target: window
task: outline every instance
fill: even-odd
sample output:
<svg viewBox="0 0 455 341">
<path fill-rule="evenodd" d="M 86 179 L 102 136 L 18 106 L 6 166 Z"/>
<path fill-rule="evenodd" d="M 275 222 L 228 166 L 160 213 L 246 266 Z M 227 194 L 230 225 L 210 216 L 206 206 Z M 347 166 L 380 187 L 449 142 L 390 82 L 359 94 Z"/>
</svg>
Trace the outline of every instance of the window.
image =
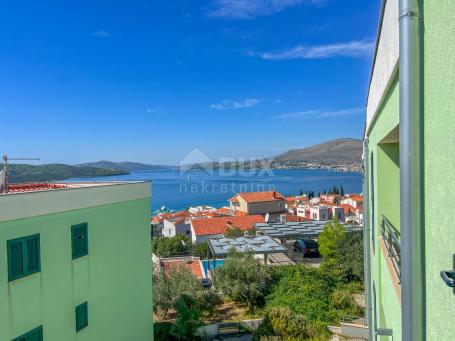
<svg viewBox="0 0 455 341">
<path fill-rule="evenodd" d="M 88 326 L 88 304 L 89 303 L 85 302 L 81 304 L 77 306 L 76 306 L 75 310 L 76 314 L 76 332 L 80 331 Z"/>
<path fill-rule="evenodd" d="M 40 271 L 40 234 L 28 236 L 7 241 L 8 272 L 8 280 L 11 281 L 27 276 Z"/>
<path fill-rule="evenodd" d="M 12 340 L 13 341 L 43 341 L 43 329 L 41 325 L 40 327 L 36 328 L 35 329 L 31 331 Z"/>
<path fill-rule="evenodd" d="M 74 259 L 82 257 L 88 254 L 88 242 L 87 223 L 84 223 L 71 226 L 72 242 L 72 258 Z"/>
</svg>

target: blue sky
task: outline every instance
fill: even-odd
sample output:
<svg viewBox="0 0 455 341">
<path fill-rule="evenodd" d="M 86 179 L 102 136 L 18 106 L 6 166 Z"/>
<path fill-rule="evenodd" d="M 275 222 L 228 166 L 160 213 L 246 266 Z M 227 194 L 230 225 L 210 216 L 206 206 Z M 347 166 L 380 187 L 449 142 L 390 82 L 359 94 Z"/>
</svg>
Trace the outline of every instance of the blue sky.
<svg viewBox="0 0 455 341">
<path fill-rule="evenodd" d="M 303 147 L 338 137 L 361 137 L 364 123 L 364 109 L 380 5 L 378 0 L 277 0 L 149 1 L 78 0 L 74 1 L 3 1 L 0 5 L 0 113 L 1 120 L 0 151 L 15 156 L 39 156 L 42 163 L 56 162 L 75 163 L 99 160 L 134 161 L 161 164 L 175 164 L 196 146 L 210 157 L 254 158 L 273 155 L 289 149 Z"/>
</svg>

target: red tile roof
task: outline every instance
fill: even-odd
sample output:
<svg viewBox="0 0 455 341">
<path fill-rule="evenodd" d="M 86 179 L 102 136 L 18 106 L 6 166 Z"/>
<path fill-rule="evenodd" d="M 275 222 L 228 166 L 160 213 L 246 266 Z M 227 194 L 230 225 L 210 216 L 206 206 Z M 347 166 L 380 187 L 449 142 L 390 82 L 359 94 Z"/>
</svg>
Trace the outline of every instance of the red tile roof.
<svg viewBox="0 0 455 341">
<path fill-rule="evenodd" d="M 66 184 L 41 183 L 20 183 L 16 184 L 9 184 L 7 185 L 8 193 L 17 193 L 26 192 L 39 191 L 57 189 L 62 189 L 67 187 Z"/>
<path fill-rule="evenodd" d="M 343 208 L 344 212 L 345 215 L 346 213 L 346 215 L 351 213 L 352 206 L 351 206 L 348 204 L 340 204 L 339 206 Z"/>
<path fill-rule="evenodd" d="M 354 195 L 349 198 L 357 202 L 361 202 L 363 201 L 363 197 L 360 195 Z"/>
<path fill-rule="evenodd" d="M 194 261 L 190 260 L 188 261 L 184 259 L 180 259 L 176 260 L 170 260 L 162 261 L 162 266 L 165 274 L 167 275 L 170 273 L 171 269 L 179 269 L 180 267 L 184 267 L 190 270 L 193 274 L 195 276 L 200 279 L 204 278 L 203 277 L 199 261 Z"/>
<path fill-rule="evenodd" d="M 171 219 L 181 217 L 190 217 L 190 213 L 186 210 L 184 210 L 180 211 L 171 213 L 165 213 L 159 214 L 151 219 L 154 222 L 160 222 L 164 220 L 165 219 Z"/>
<path fill-rule="evenodd" d="M 223 234 L 227 232 L 228 228 L 233 227 L 238 228 L 244 231 L 249 230 L 253 228 L 253 224 L 256 223 L 264 222 L 264 218 L 260 215 L 253 215 L 249 216 L 245 216 L 223 217 L 208 219 L 198 220 L 192 220 L 192 225 L 196 235 L 210 235 Z"/>
<path fill-rule="evenodd" d="M 269 191 L 267 192 L 243 192 L 239 193 L 229 200 L 229 201 L 233 202 L 237 202 L 238 201 L 237 197 L 240 197 L 247 202 L 263 202 L 279 200 L 286 200 L 286 198 L 278 192 L 276 191 Z"/>
<path fill-rule="evenodd" d="M 231 209 L 227 207 L 222 207 L 218 209 L 217 208 L 216 212 L 221 215 L 232 215 L 233 213 Z"/>
<path fill-rule="evenodd" d="M 190 215 L 193 217 L 219 217 L 220 215 L 220 213 L 216 211 L 211 211 L 205 210 L 207 211 L 201 211 L 195 212 Z"/>
</svg>

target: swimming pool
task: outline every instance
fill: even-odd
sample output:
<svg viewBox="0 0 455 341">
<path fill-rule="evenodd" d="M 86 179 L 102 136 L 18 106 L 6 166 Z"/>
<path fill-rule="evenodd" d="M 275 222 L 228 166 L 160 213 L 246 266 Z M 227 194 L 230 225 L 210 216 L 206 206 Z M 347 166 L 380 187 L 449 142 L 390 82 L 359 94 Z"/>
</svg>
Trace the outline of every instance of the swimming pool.
<svg viewBox="0 0 455 341">
<path fill-rule="evenodd" d="M 222 267 L 223 263 L 223 259 L 216 259 L 215 261 L 211 260 L 210 263 L 210 269 L 212 270 L 217 268 Z M 201 261 L 204 269 L 205 276 L 208 277 L 208 262 L 207 260 L 203 260 Z"/>
</svg>

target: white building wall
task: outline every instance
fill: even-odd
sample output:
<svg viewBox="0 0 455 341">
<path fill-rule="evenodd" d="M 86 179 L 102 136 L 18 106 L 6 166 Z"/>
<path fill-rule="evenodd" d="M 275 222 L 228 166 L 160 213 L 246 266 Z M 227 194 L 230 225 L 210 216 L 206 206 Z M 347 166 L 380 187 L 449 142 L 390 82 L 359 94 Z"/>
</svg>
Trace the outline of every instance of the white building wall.
<svg viewBox="0 0 455 341">
<path fill-rule="evenodd" d="M 369 127 L 373 121 L 376 114 L 383 101 L 383 96 L 390 85 L 394 75 L 398 71 L 399 48 L 399 22 L 398 17 L 399 7 L 398 0 L 387 0 L 385 6 L 382 27 L 379 37 L 378 47 L 369 90 L 367 101 L 367 105 L 366 134 L 368 134 Z"/>
</svg>

